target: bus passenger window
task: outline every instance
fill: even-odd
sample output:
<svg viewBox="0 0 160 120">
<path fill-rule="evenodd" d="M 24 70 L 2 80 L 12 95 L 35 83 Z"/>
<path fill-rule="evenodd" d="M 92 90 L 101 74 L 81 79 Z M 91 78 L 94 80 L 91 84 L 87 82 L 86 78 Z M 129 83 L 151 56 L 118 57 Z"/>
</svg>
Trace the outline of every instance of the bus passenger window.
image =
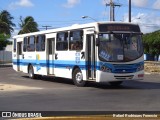
<svg viewBox="0 0 160 120">
<path fill-rule="evenodd" d="M 23 51 L 26 52 L 27 48 L 27 37 L 25 37 L 23 43 Z"/>
<path fill-rule="evenodd" d="M 63 33 L 58 33 L 57 36 L 56 49 L 56 50 L 60 50 L 58 51 L 63 50 L 68 50 L 68 32 L 61 32 Z"/>
<path fill-rule="evenodd" d="M 28 43 L 27 50 L 30 51 L 35 51 L 35 37 L 34 36 L 30 36 L 28 39 Z"/>
<path fill-rule="evenodd" d="M 45 35 L 41 35 L 37 36 L 36 49 L 36 51 L 45 51 Z"/>
<path fill-rule="evenodd" d="M 70 50 L 82 50 L 83 48 L 83 31 L 81 30 L 77 30 L 75 31 L 71 31 L 70 34 Z"/>
<path fill-rule="evenodd" d="M 13 48 L 14 50 L 12 51 L 16 52 L 16 39 L 14 39 L 14 44 L 13 42 L 14 46 Z"/>
</svg>

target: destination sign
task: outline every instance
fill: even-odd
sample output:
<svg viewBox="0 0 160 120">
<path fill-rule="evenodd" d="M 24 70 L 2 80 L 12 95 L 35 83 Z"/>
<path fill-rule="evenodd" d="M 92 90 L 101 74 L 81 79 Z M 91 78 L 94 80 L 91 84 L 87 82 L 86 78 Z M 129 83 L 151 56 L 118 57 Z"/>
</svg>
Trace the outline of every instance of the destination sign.
<svg viewBox="0 0 160 120">
<path fill-rule="evenodd" d="M 138 25 L 123 24 L 100 24 L 99 27 L 99 31 L 101 32 L 116 31 L 129 31 L 136 32 L 140 32 L 140 29 Z"/>
</svg>

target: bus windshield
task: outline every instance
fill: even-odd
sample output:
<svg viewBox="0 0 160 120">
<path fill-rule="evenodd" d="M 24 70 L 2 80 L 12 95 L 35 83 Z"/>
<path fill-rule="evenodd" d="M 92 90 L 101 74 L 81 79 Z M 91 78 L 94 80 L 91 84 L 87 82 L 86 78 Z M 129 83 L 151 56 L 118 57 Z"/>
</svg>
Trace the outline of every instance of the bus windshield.
<svg viewBox="0 0 160 120">
<path fill-rule="evenodd" d="M 99 38 L 100 42 L 98 51 L 99 53 L 99 59 L 103 61 L 115 62 L 122 61 L 126 62 L 135 60 L 142 56 L 143 52 L 143 48 L 142 43 L 141 36 L 140 34 L 122 33 L 117 33 L 111 34 L 105 33 L 101 33 L 100 35 L 99 33 Z"/>
</svg>

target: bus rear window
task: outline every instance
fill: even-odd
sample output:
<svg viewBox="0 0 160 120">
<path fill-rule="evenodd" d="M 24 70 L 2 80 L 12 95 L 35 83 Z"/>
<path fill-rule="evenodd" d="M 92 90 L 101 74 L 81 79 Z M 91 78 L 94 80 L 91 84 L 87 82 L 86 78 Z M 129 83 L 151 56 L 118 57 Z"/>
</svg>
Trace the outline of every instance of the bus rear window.
<svg viewBox="0 0 160 120">
<path fill-rule="evenodd" d="M 14 39 L 14 43 L 12 44 L 14 44 L 13 49 L 14 52 L 16 52 L 16 39 Z"/>
</svg>

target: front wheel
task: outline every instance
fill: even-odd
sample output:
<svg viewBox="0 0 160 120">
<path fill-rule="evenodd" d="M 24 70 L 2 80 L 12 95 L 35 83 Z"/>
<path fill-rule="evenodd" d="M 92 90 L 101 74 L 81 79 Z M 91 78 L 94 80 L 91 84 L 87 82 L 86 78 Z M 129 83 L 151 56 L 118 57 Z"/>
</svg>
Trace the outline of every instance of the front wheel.
<svg viewBox="0 0 160 120">
<path fill-rule="evenodd" d="M 33 71 L 33 66 L 31 64 L 29 67 L 28 74 L 29 72 L 29 77 L 33 79 L 35 78 L 34 69 Z"/>
<path fill-rule="evenodd" d="M 86 83 L 87 82 L 83 80 L 83 75 L 80 69 L 78 68 L 76 68 L 73 73 L 73 74 L 72 78 L 75 85 L 79 87 L 81 87 L 85 86 Z"/>
<path fill-rule="evenodd" d="M 122 81 L 117 81 L 115 82 L 109 82 L 110 85 L 115 86 L 119 86 L 124 82 Z"/>
</svg>

